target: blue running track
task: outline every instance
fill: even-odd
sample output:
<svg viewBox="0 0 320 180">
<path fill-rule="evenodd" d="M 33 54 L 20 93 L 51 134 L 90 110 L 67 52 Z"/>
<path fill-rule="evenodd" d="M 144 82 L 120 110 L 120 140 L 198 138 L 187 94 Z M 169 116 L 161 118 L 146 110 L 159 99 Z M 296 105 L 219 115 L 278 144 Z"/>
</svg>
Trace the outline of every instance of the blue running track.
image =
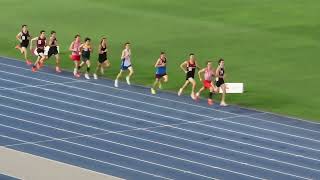
<svg viewBox="0 0 320 180">
<path fill-rule="evenodd" d="M 238 180 L 245 179 L 279 179 L 283 180 L 296 179 L 320 179 L 320 124 L 276 115 L 270 113 L 250 110 L 236 106 L 220 107 L 216 105 L 209 107 L 204 100 L 197 103 L 192 101 L 189 96 L 179 97 L 174 93 L 160 92 L 156 95 L 150 95 L 149 88 L 138 86 L 130 86 L 120 83 L 118 88 L 114 88 L 111 80 L 95 80 L 75 79 L 69 71 L 57 74 L 51 69 L 46 67 L 34 74 L 23 62 L 3 57 L 0 62 L 0 145 L 9 148 L 77 166 L 126 179 L 146 180 L 155 179 L 179 179 L 183 180 L 218 179 Z"/>
</svg>

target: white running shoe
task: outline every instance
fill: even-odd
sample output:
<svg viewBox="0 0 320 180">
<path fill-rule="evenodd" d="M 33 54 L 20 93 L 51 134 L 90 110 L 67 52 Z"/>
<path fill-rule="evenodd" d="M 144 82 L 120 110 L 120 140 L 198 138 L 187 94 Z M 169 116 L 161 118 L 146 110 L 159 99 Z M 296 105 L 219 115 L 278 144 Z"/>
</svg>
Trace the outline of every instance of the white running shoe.
<svg viewBox="0 0 320 180">
<path fill-rule="evenodd" d="M 181 87 L 178 92 L 178 96 L 181 96 L 183 89 Z"/>
<path fill-rule="evenodd" d="M 192 94 L 190 95 L 193 100 L 197 99 L 196 98 L 194 93 L 190 93 Z"/>
<path fill-rule="evenodd" d="M 75 67 L 73 72 L 74 76 L 78 75 L 77 74 L 77 69 Z"/>
<path fill-rule="evenodd" d="M 198 91 L 196 94 L 196 97 L 199 97 L 200 95 Z"/>
<path fill-rule="evenodd" d="M 127 75 L 126 80 L 127 84 L 130 85 L 131 85 L 130 81 L 130 77 L 128 76 Z"/>
<path fill-rule="evenodd" d="M 95 80 L 99 79 L 98 78 L 97 74 L 94 73 L 93 75 Z"/>
<path fill-rule="evenodd" d="M 90 78 L 88 73 L 85 73 L 85 77 L 86 79 L 90 79 Z"/>
<path fill-rule="evenodd" d="M 114 85 L 116 87 L 118 87 L 118 80 L 115 80 Z"/>
<path fill-rule="evenodd" d="M 229 105 L 224 102 L 222 102 L 221 101 L 220 106 L 227 106 Z"/>
<path fill-rule="evenodd" d="M 155 95 L 156 94 L 156 90 L 152 88 L 151 89 L 151 94 Z"/>
</svg>

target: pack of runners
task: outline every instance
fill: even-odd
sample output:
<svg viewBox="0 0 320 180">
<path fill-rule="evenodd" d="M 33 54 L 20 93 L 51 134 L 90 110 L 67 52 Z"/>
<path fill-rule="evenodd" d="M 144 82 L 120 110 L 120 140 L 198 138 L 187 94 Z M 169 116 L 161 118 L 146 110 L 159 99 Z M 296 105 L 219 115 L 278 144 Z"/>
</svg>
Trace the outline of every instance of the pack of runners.
<svg viewBox="0 0 320 180">
<path fill-rule="evenodd" d="M 218 94 L 221 88 L 222 93 L 220 106 L 228 106 L 225 102 L 226 87 L 225 82 L 225 74 L 224 59 L 218 59 L 218 66 L 214 69 L 212 61 L 207 61 L 205 68 L 200 69 L 194 53 L 190 53 L 188 59 L 181 63 L 180 67 L 185 74 L 185 82 L 179 90 L 177 95 L 180 96 L 188 85 L 191 84 L 191 99 L 198 101 L 201 94 L 204 90 L 208 90 L 208 105 L 213 105 L 213 95 Z M 16 47 L 24 56 L 27 65 L 31 65 L 32 72 L 38 71 L 51 56 L 55 56 L 56 63 L 56 67 L 55 69 L 57 73 L 61 73 L 59 50 L 59 46 L 55 31 L 51 31 L 50 36 L 47 41 L 45 30 L 40 31 L 39 36 L 32 38 L 30 33 L 29 33 L 27 25 L 22 25 L 21 33 L 20 31 L 15 38 L 20 42 Z M 90 79 L 91 56 L 93 49 L 90 38 L 86 37 L 82 43 L 81 37 L 78 33 L 74 38 L 69 47 L 70 54 L 70 58 L 74 63 L 73 75 L 78 79 L 81 75 L 80 71 L 83 66 L 87 66 L 83 75 L 86 79 Z M 161 52 L 159 57 L 154 65 L 155 69 L 155 80 L 151 88 L 151 94 L 156 94 L 158 88 L 162 90 L 162 84 L 168 82 L 167 65 L 167 58 L 165 52 Z M 134 72 L 131 60 L 131 55 L 130 42 L 125 42 L 121 55 L 120 70 L 114 82 L 115 87 L 119 87 L 119 79 L 125 71 L 129 71 L 129 72 L 125 79 L 128 85 L 131 85 L 130 80 Z M 110 67 L 111 63 L 108 59 L 108 46 L 107 37 L 102 37 L 98 47 L 98 56 L 97 65 L 93 75 L 93 79 L 98 79 L 98 75 L 103 75 L 106 68 Z M 202 84 L 201 88 L 196 93 L 196 82 L 195 77 L 197 69 L 199 79 Z M 31 53 L 37 56 L 37 59 L 33 63 L 28 57 L 28 48 L 29 44 Z"/>
</svg>

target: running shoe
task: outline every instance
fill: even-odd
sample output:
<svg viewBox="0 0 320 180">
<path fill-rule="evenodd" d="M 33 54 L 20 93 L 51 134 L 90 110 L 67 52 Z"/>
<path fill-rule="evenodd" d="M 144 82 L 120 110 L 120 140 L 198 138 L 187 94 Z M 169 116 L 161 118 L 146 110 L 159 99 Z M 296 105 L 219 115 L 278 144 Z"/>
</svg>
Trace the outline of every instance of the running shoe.
<svg viewBox="0 0 320 180">
<path fill-rule="evenodd" d="M 220 106 L 227 106 L 229 105 L 224 102 L 222 102 L 221 101 Z"/>
<path fill-rule="evenodd" d="M 118 87 L 118 80 L 115 80 L 114 85 L 116 87 Z"/>
<path fill-rule="evenodd" d="M 178 92 L 178 96 L 181 96 L 183 89 L 181 87 Z"/>
<path fill-rule="evenodd" d="M 74 75 L 76 78 L 80 78 L 80 73 L 76 73 L 78 72 L 74 73 Z"/>
<path fill-rule="evenodd" d="M 29 65 L 33 64 L 32 63 L 30 60 L 26 60 L 26 64 Z"/>
<path fill-rule="evenodd" d="M 86 79 L 90 79 L 90 78 L 88 73 L 85 73 L 85 77 Z"/>
<path fill-rule="evenodd" d="M 93 76 L 96 81 L 98 78 L 97 74 L 94 73 Z"/>
<path fill-rule="evenodd" d="M 190 95 L 193 100 L 196 100 L 196 97 L 194 93 L 190 93 L 192 94 Z"/>
<path fill-rule="evenodd" d="M 214 104 L 214 101 L 212 99 L 208 99 L 208 105 L 210 106 Z"/>
<path fill-rule="evenodd" d="M 57 73 L 61 73 L 61 71 L 60 67 L 56 66 L 56 71 Z"/>
<path fill-rule="evenodd" d="M 156 90 L 152 88 L 151 89 L 151 94 L 155 95 L 156 94 Z"/>
<path fill-rule="evenodd" d="M 37 67 L 36 66 L 32 66 L 31 70 L 33 71 L 31 72 L 36 72 L 37 71 Z"/>
</svg>

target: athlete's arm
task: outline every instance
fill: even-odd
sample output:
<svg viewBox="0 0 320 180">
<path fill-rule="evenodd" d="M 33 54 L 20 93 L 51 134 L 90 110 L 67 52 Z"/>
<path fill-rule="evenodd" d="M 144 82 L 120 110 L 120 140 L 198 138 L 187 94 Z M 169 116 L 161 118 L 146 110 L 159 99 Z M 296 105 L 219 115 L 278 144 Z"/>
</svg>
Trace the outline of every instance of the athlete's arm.
<svg viewBox="0 0 320 180">
<path fill-rule="evenodd" d="M 20 31 L 16 36 L 16 39 L 20 42 L 22 42 L 21 37 L 22 36 Z"/>
<path fill-rule="evenodd" d="M 159 63 L 160 61 L 160 57 L 156 62 L 154 66 L 155 68 L 160 67 Z"/>
<path fill-rule="evenodd" d="M 202 69 L 199 71 L 198 72 L 199 80 L 202 81 L 202 75 L 201 74 L 205 71 L 205 67 L 204 69 Z"/>
<path fill-rule="evenodd" d="M 123 50 L 121 55 L 121 59 L 124 59 L 125 57 L 125 50 Z"/>
<path fill-rule="evenodd" d="M 73 45 L 74 47 L 74 42 L 72 42 L 69 47 L 69 51 L 73 51 L 72 52 L 74 51 Z"/>
<path fill-rule="evenodd" d="M 216 70 L 216 77 L 222 78 L 219 73 L 221 67 L 219 66 L 221 65 L 219 65 Z"/>
<path fill-rule="evenodd" d="M 81 55 L 84 44 L 81 44 L 79 48 L 79 54 Z"/>
<path fill-rule="evenodd" d="M 200 67 L 198 65 L 197 61 L 195 61 L 196 67 L 199 71 Z"/>
<path fill-rule="evenodd" d="M 185 70 L 187 62 L 188 61 L 184 61 L 180 66 L 181 69 L 186 73 L 188 72 Z"/>
<path fill-rule="evenodd" d="M 30 50 L 32 50 L 33 41 L 35 41 L 39 38 L 37 37 L 36 37 L 30 40 Z"/>
<path fill-rule="evenodd" d="M 49 40 L 49 45 L 51 48 L 51 45 L 53 41 L 53 37 L 50 37 Z"/>
</svg>

